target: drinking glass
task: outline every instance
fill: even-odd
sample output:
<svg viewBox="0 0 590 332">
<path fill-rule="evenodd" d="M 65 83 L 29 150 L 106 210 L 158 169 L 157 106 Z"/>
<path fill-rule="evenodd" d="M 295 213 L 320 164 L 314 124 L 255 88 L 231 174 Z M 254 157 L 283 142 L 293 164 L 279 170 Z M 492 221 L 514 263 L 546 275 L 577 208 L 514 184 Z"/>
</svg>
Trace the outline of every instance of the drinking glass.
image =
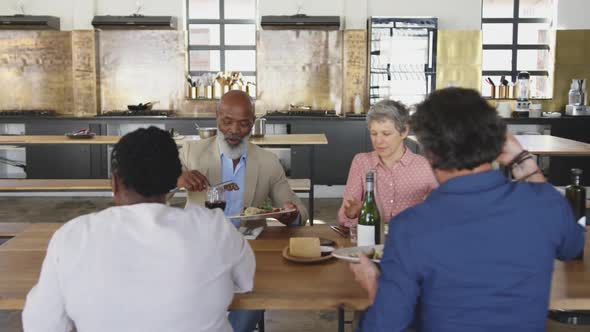
<svg viewBox="0 0 590 332">
<path fill-rule="evenodd" d="M 207 199 L 205 203 L 205 206 L 210 209 L 213 209 L 218 208 L 222 210 L 224 210 L 226 206 L 226 200 L 225 202 L 224 192 L 223 188 L 219 187 L 208 187 L 206 195 L 207 195 Z"/>
</svg>

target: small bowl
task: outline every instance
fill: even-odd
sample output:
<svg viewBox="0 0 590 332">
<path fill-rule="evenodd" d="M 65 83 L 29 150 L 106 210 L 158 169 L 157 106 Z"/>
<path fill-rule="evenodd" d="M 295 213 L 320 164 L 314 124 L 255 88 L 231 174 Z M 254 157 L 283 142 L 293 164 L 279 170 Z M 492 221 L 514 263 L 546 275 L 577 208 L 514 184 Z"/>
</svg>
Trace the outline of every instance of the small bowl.
<svg viewBox="0 0 590 332">
<path fill-rule="evenodd" d="M 217 135 L 217 128 L 209 127 L 200 127 L 202 128 L 198 128 L 200 138 L 203 139 L 209 138 Z"/>
</svg>

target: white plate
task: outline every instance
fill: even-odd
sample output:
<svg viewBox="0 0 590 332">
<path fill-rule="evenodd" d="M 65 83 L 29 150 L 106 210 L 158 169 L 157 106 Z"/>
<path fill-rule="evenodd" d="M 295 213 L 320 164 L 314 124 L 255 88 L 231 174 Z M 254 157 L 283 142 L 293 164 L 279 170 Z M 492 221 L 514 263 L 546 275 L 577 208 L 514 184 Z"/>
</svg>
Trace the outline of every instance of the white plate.
<svg viewBox="0 0 590 332">
<path fill-rule="evenodd" d="M 232 219 L 251 220 L 256 220 L 270 218 L 275 218 L 281 215 L 289 213 L 294 212 L 297 210 L 295 209 L 286 209 L 277 212 L 273 212 L 261 214 L 251 215 L 248 216 L 244 215 L 239 215 L 229 216 L 228 219 Z"/>
<path fill-rule="evenodd" d="M 336 258 L 350 262 L 358 263 L 360 259 L 357 257 L 351 257 L 351 254 L 360 252 L 367 253 L 372 249 L 383 250 L 384 245 L 380 245 L 370 246 L 354 247 L 340 248 L 331 253 Z M 380 263 L 380 259 L 372 259 L 373 262 Z"/>
<path fill-rule="evenodd" d="M 96 134 L 92 132 L 84 133 L 75 133 L 71 132 L 73 133 L 66 133 L 65 136 L 72 139 L 90 139 L 94 137 L 95 137 Z"/>
</svg>

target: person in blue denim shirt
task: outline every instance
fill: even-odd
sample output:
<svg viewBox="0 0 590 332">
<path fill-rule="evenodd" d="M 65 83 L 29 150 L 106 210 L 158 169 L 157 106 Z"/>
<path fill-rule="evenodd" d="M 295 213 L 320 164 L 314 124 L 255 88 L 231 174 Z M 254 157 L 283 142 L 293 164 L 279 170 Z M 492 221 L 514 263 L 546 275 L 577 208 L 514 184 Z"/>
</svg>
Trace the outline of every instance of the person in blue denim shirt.
<svg viewBox="0 0 590 332">
<path fill-rule="evenodd" d="M 406 210 L 391 220 L 380 270 L 364 256 L 359 264 L 350 265 L 356 279 L 368 292 L 372 303 L 360 323 L 360 331 L 405 331 L 414 320 L 417 331 L 457 332 L 498 331 L 545 331 L 554 259 L 567 260 L 580 255 L 585 239 L 585 230 L 575 222 L 571 208 L 562 195 L 546 182 L 536 163 L 512 135 L 506 134 L 506 126 L 491 106 L 475 90 L 449 88 L 434 92 L 419 105 L 410 123 L 440 184 L 423 203 Z M 494 159 L 505 166 L 516 181 L 509 180 L 503 173 L 492 168 Z"/>
</svg>

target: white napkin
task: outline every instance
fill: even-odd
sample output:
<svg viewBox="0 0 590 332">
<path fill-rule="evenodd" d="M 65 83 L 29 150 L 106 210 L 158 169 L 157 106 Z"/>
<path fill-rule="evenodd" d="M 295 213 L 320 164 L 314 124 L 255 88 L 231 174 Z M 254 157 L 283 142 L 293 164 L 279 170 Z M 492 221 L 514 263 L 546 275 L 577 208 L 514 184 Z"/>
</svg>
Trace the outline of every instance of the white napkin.
<svg viewBox="0 0 590 332">
<path fill-rule="evenodd" d="M 253 240 L 257 238 L 260 235 L 264 228 L 264 226 L 262 226 L 254 228 L 250 228 L 243 226 L 242 225 L 239 229 L 239 232 L 245 236 L 244 237 L 248 240 Z M 244 235 L 245 233 L 248 230 L 250 230 L 248 235 Z"/>
</svg>

